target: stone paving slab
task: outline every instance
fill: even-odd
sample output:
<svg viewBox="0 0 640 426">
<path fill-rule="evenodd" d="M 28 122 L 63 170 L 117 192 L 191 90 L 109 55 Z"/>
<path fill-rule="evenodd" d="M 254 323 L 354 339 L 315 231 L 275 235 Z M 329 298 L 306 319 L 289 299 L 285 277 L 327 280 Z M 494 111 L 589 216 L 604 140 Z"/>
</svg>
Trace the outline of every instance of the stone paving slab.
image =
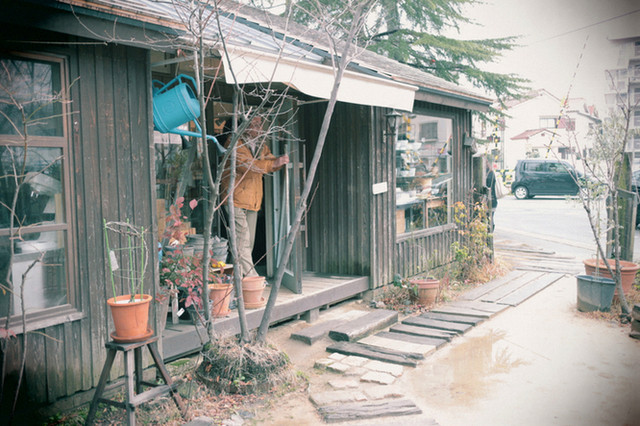
<svg viewBox="0 0 640 426">
<path fill-rule="evenodd" d="M 376 360 L 372 360 L 363 366 L 367 369 L 372 371 L 383 372 L 390 374 L 396 377 L 403 375 L 404 369 L 402 365 L 392 364 Z"/>
<path fill-rule="evenodd" d="M 397 385 L 371 385 L 364 387 L 363 392 L 368 398 L 370 400 L 376 400 L 388 398 L 399 398 L 405 395 L 398 389 Z"/>
<path fill-rule="evenodd" d="M 389 385 L 395 382 L 396 377 L 390 374 L 382 372 L 369 371 L 360 378 L 361 382 L 373 383 L 384 385 Z"/>
<path fill-rule="evenodd" d="M 333 389 L 340 390 L 357 388 L 359 387 L 359 383 L 356 379 L 346 378 L 339 377 L 341 378 L 336 378 L 328 381 L 329 387 L 330 385 Z"/>
</svg>

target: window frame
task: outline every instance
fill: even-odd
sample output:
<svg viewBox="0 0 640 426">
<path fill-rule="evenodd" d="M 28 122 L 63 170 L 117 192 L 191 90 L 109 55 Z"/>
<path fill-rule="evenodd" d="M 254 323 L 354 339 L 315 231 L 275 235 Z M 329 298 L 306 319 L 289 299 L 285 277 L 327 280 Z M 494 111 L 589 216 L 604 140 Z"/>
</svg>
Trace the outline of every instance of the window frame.
<svg viewBox="0 0 640 426">
<path fill-rule="evenodd" d="M 74 196 L 71 175 L 73 169 L 71 153 L 72 138 L 71 125 L 73 112 L 70 107 L 71 95 L 71 87 L 69 75 L 69 60 L 67 56 L 49 52 L 5 51 L 3 57 L 8 56 L 26 60 L 43 61 L 59 65 L 60 91 L 63 95 L 63 101 L 61 105 L 62 135 L 58 136 L 29 136 L 29 140 L 27 150 L 31 148 L 52 148 L 61 150 L 61 174 L 63 189 L 64 222 L 39 225 L 32 225 L 20 232 L 26 234 L 40 232 L 59 231 L 64 232 L 65 275 L 67 302 L 63 304 L 25 313 L 26 329 L 22 326 L 22 314 L 11 313 L 9 320 L 9 329 L 17 334 L 83 318 L 86 316 L 78 309 L 79 303 L 79 292 L 77 288 L 75 246 L 75 236 L 73 224 L 75 220 L 75 212 L 72 208 Z M 0 145 L 23 147 L 24 140 L 18 135 L 0 135 Z M 11 228 L 0 228 L 0 238 L 11 236 Z M 6 321 L 6 316 L 2 316 L 0 320 L 4 325 Z"/>
<path fill-rule="evenodd" d="M 412 238 L 429 236 L 455 228 L 456 226 L 453 220 L 453 206 L 454 202 L 452 197 L 455 192 L 456 178 L 454 167 L 456 163 L 454 157 L 455 150 L 454 145 L 460 142 L 457 137 L 458 119 L 456 115 L 440 111 L 436 111 L 420 108 L 418 108 L 409 113 L 410 116 L 424 116 L 434 118 L 438 120 L 450 120 L 451 124 L 451 140 L 447 151 L 450 152 L 450 164 L 447 166 L 451 169 L 448 172 L 451 176 L 448 186 L 447 201 L 447 223 L 413 230 L 406 230 L 401 233 L 396 231 L 396 242 L 400 242 Z M 394 162 L 393 175 L 393 183 L 394 195 L 393 200 L 394 212 L 397 211 L 396 193 L 397 183 L 397 169 Z M 397 154 L 396 147 L 394 143 L 394 159 Z M 418 133 L 422 129 L 418 126 Z M 433 143 L 428 141 L 420 143 Z"/>
</svg>

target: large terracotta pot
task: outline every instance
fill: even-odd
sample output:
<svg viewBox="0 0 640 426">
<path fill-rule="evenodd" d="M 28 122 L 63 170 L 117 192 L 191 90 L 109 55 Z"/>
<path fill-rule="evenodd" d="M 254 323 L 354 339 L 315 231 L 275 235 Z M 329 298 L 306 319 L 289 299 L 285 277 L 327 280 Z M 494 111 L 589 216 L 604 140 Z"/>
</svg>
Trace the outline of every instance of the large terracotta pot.
<svg viewBox="0 0 640 426">
<path fill-rule="evenodd" d="M 129 302 L 131 295 L 124 295 L 108 299 L 107 302 L 110 308 L 115 329 L 111 336 L 116 342 L 125 343 L 135 342 L 143 340 L 151 336 L 154 332 L 149 327 L 148 321 L 150 304 L 152 295 L 135 295 L 134 302 Z"/>
<path fill-rule="evenodd" d="M 228 315 L 230 311 L 229 308 L 230 301 L 233 288 L 233 284 L 229 283 L 217 283 L 209 285 L 209 295 L 211 306 L 211 315 L 216 318 Z"/>
<path fill-rule="evenodd" d="M 436 279 L 426 278 L 421 279 L 414 279 L 410 281 L 410 283 L 417 286 L 418 300 L 419 305 L 429 306 L 435 304 L 436 299 L 439 291 L 440 281 Z"/>
<path fill-rule="evenodd" d="M 635 276 L 640 268 L 638 265 L 632 262 L 620 260 L 621 272 L 621 283 L 624 294 L 628 295 L 635 280 Z M 583 261 L 585 268 L 586 275 L 596 276 L 596 259 L 587 259 Z M 598 276 L 610 278 L 614 278 L 609 273 L 602 258 L 598 260 Z M 606 259 L 614 273 L 615 273 L 615 259 Z M 617 288 L 616 290 L 616 296 L 617 294 Z"/>
<path fill-rule="evenodd" d="M 243 277 L 242 284 L 242 288 L 244 304 L 245 308 L 250 309 L 254 309 L 262 307 L 266 304 L 266 300 L 262 295 L 266 285 L 265 278 L 262 276 Z"/>
</svg>

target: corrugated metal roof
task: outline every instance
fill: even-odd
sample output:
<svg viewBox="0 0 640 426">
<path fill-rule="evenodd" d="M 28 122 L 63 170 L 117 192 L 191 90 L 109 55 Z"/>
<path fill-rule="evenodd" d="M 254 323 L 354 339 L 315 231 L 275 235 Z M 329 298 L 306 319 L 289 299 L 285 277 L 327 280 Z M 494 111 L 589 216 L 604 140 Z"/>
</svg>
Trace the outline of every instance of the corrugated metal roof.
<svg viewBox="0 0 640 426">
<path fill-rule="evenodd" d="M 218 30 L 218 20 L 212 19 L 204 31 L 205 38 L 211 45 L 218 45 L 221 32 L 229 44 L 249 47 L 256 50 L 295 58 L 320 64 L 328 63 L 332 57 L 326 35 L 273 14 L 228 0 L 218 1 L 220 12 L 219 19 L 221 31 Z M 474 92 L 427 73 L 364 49 L 358 49 L 351 66 L 352 70 L 377 77 L 420 86 L 423 91 L 433 91 L 442 96 L 451 96 L 482 105 L 489 105 L 491 100 Z M 57 0 L 62 3 L 98 11 L 118 17 L 122 17 L 162 26 L 187 33 L 186 28 L 192 18 L 190 9 L 180 8 L 180 2 L 155 1 L 151 0 Z"/>
</svg>

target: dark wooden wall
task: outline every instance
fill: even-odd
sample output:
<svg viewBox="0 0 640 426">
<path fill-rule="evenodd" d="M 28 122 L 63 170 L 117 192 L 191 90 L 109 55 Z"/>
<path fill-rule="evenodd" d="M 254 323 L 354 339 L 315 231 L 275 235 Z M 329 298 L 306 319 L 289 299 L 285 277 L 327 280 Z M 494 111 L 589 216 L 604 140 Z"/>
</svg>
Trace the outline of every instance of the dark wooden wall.
<svg viewBox="0 0 640 426">
<path fill-rule="evenodd" d="M 370 191 L 363 190 L 370 187 L 370 175 L 369 166 L 373 153 L 369 152 L 367 141 L 371 130 L 370 108 L 339 103 L 336 107 L 317 172 L 307 219 L 308 245 L 306 260 L 306 268 L 311 271 L 331 273 L 368 276 L 370 272 Z M 307 164 L 310 164 L 326 105 L 327 104 L 308 104 L 300 108 L 303 136 L 306 141 Z"/>
<path fill-rule="evenodd" d="M 69 279 L 75 283 L 75 300 L 68 301 L 80 314 L 73 318 L 51 318 L 51 325 L 27 334 L 27 362 L 21 400 L 47 404 L 96 386 L 106 354 L 104 346 L 113 327 L 106 303 L 111 291 L 106 275 L 103 220 L 128 220 L 149 230 L 147 243 L 151 250 L 150 259 L 155 259 L 155 210 L 153 146 L 151 136 L 152 122 L 150 63 L 147 50 L 122 46 L 87 43 L 80 39 L 64 38 L 51 33 L 42 38 L 48 42 L 58 40 L 60 44 L 30 44 L 11 48 L 63 55 L 67 61 L 69 82 L 74 82 L 71 88 L 70 150 L 72 212 L 67 212 L 67 219 L 72 225 L 71 235 L 75 268 L 70 273 Z M 8 361 L 9 377 L 14 379 L 23 335 L 19 335 L 2 355 Z M 144 289 L 152 293 L 157 274 L 156 262 L 151 262 Z M 12 32 L 16 39 L 33 39 L 35 32 L 31 31 L 22 34 L 18 27 Z"/>
<path fill-rule="evenodd" d="M 360 275 L 368 275 L 373 288 L 390 283 L 396 273 L 406 278 L 425 271 L 430 266 L 443 265 L 451 260 L 450 245 L 457 237 L 457 232 L 452 224 L 397 237 L 395 227 L 395 153 L 392 138 L 385 133 L 387 109 L 338 103 L 335 111 L 319 167 L 307 220 L 308 242 L 306 253 L 306 268 L 315 272 Z M 471 147 L 463 147 L 464 134 L 471 132 L 471 116 L 469 111 L 432 104 L 417 103 L 415 113 L 450 117 L 453 121 L 452 167 L 453 171 L 452 203 L 465 200 L 472 186 Z M 302 136 L 307 142 L 307 164 L 310 161 L 325 108 L 325 104 L 309 104 L 301 108 Z M 387 182 L 387 191 L 376 195 L 372 194 L 372 184 Z"/>
</svg>

